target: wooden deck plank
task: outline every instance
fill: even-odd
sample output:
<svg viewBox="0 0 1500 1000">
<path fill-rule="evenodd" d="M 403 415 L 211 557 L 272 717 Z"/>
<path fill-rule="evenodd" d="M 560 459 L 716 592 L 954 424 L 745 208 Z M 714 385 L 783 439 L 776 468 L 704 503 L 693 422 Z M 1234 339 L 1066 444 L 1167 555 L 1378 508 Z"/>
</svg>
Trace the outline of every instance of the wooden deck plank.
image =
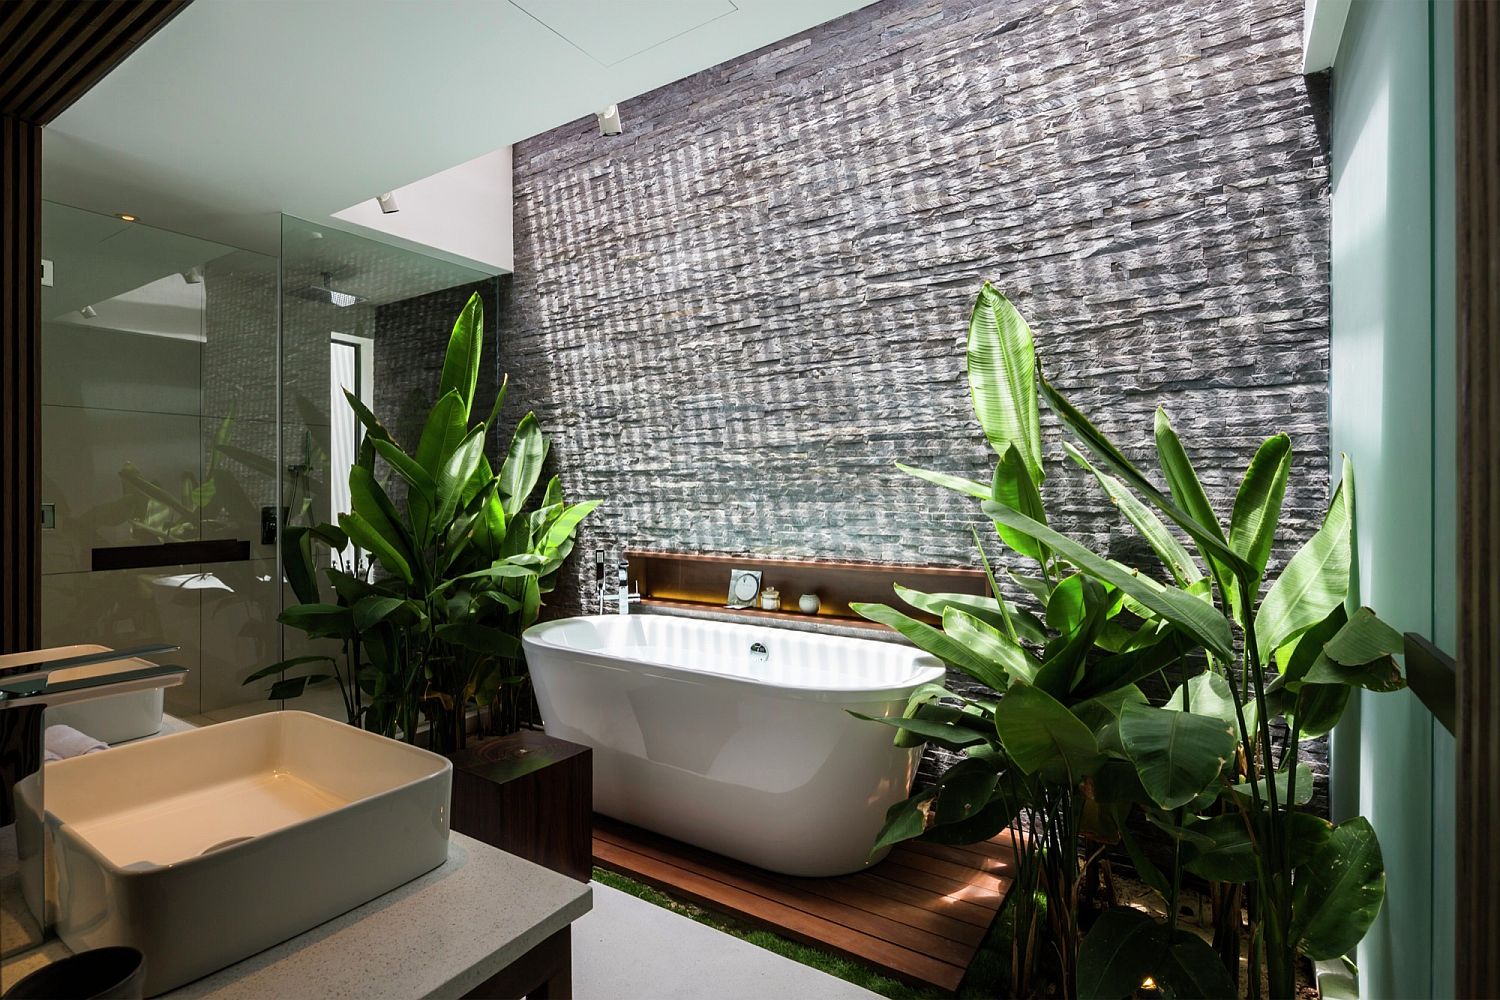
<svg viewBox="0 0 1500 1000">
<path fill-rule="evenodd" d="M 723 912 L 759 927 L 860 960 L 902 980 L 956 990 L 1009 890 L 1012 855 L 1007 838 L 967 847 L 910 843 L 899 845 L 885 861 L 862 872 L 834 878 L 802 878 L 773 873 L 601 816 L 595 816 L 594 851 L 596 864 L 628 875 L 711 910 Z"/>
<path fill-rule="evenodd" d="M 839 923 L 851 930 L 961 966 L 967 963 L 979 941 L 970 945 L 943 936 L 927 928 L 906 923 L 856 906 L 829 904 L 830 900 L 809 891 L 797 883 L 817 880 L 789 879 L 765 872 L 759 872 L 744 864 L 721 858 L 715 863 L 689 857 L 686 852 L 663 846 L 661 841 L 647 843 L 643 841 L 629 847 L 636 853 L 655 862 L 672 865 L 747 893 L 797 909 L 815 918 Z M 911 908 L 917 917 L 928 916 L 923 910 Z"/>
</svg>

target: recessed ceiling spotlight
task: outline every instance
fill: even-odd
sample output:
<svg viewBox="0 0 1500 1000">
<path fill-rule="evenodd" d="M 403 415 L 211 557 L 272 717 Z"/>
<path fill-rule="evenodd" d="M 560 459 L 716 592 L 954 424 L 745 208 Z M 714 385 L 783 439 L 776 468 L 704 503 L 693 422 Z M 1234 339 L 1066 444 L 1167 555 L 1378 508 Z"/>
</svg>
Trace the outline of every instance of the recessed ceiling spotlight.
<svg viewBox="0 0 1500 1000">
<path fill-rule="evenodd" d="M 393 214 L 400 211 L 393 192 L 387 192 L 380 195 L 376 199 L 382 213 L 387 214 Z"/>
<path fill-rule="evenodd" d="M 92 319 L 97 317 L 97 312 L 92 305 L 87 305 L 80 310 L 80 314 L 86 319 Z"/>
<path fill-rule="evenodd" d="M 202 283 L 204 277 L 202 268 L 198 266 L 194 266 L 183 272 L 181 272 L 181 276 L 187 284 L 197 284 Z"/>
<path fill-rule="evenodd" d="M 137 221 L 137 216 L 127 213 L 117 213 L 116 217 L 122 221 L 127 222 L 133 222 Z"/>
<path fill-rule="evenodd" d="M 596 114 L 601 136 L 614 136 L 622 133 L 622 120 L 617 105 L 612 104 Z"/>
</svg>

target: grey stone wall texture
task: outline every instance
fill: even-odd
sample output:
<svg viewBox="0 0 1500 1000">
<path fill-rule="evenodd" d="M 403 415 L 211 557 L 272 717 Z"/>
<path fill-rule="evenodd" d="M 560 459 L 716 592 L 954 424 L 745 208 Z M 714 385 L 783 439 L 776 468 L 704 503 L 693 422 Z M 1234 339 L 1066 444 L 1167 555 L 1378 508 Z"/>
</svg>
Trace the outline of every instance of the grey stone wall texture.
<svg viewBox="0 0 1500 1000">
<path fill-rule="evenodd" d="M 552 461 L 572 497 L 606 500 L 581 534 L 580 553 L 601 545 L 745 555 L 976 565 L 970 525 L 1000 548 L 975 506 L 902 475 L 895 460 L 985 479 L 994 460 L 969 409 L 963 347 L 969 310 L 982 278 L 1005 290 L 1032 324 L 1046 373 L 1134 458 L 1152 467 L 1152 411 L 1168 409 L 1223 516 L 1256 445 L 1274 431 L 1290 433 L 1297 453 L 1272 574 L 1318 521 L 1326 503 L 1329 231 L 1326 79 L 1300 75 L 1301 0 L 1000 2 L 887 0 L 621 104 L 626 134 L 603 139 L 590 116 L 515 146 L 515 276 L 501 281 L 501 363 L 513 380 L 508 409 L 534 408 L 553 439 Z M 1048 462 L 1044 493 L 1055 524 L 1119 559 L 1152 564 L 1130 527 L 1061 454 L 1062 428 L 1044 412 Z M 584 604 L 584 557 L 548 612 L 572 613 Z"/>
</svg>

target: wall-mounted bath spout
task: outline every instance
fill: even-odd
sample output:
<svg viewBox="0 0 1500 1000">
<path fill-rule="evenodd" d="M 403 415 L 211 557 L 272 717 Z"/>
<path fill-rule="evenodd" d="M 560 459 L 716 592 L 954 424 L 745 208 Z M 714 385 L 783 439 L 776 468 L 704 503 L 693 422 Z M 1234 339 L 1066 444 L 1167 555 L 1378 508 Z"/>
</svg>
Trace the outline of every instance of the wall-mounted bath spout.
<svg viewBox="0 0 1500 1000">
<path fill-rule="evenodd" d="M 618 564 L 617 577 L 617 586 L 612 591 L 604 580 L 605 554 L 603 549 L 596 551 L 596 572 L 599 601 L 599 614 L 605 614 L 607 605 L 613 604 L 618 614 L 628 614 L 630 605 L 641 601 L 641 594 L 629 589 L 629 564 L 622 554 Z"/>
</svg>

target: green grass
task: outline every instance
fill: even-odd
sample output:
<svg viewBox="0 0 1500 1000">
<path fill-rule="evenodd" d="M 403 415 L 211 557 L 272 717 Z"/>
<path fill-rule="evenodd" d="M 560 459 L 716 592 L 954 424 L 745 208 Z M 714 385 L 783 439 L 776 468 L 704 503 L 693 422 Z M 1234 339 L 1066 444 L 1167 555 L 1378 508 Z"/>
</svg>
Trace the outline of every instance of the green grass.
<svg viewBox="0 0 1500 1000">
<path fill-rule="evenodd" d="M 937 1000 L 951 995 L 934 987 L 915 987 L 886 976 L 859 962 L 758 929 L 742 926 L 728 918 L 674 898 L 654 888 L 619 874 L 596 867 L 592 875 L 596 881 L 687 917 L 777 954 L 895 1000 Z M 964 1000 L 989 1000 L 1002 996 L 1009 979 L 1010 922 L 1007 907 L 1003 907 L 971 965 L 957 995 Z"/>
</svg>

